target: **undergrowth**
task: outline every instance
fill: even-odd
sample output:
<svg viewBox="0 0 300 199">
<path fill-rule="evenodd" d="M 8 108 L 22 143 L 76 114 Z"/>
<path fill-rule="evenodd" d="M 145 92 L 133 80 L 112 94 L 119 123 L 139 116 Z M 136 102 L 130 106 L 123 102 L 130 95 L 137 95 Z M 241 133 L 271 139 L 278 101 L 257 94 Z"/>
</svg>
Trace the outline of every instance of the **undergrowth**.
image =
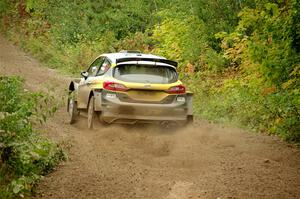
<svg viewBox="0 0 300 199">
<path fill-rule="evenodd" d="M 22 86 L 22 81 L 16 77 L 8 77 L 0 77 L 0 158 L 0 198 L 4 198 L 23 197 L 29 194 L 33 191 L 36 184 L 43 176 L 51 171 L 65 156 L 61 148 L 52 141 L 41 135 L 33 129 L 33 124 L 37 122 L 41 123 L 45 122 L 47 117 L 55 111 L 55 108 L 51 108 L 51 98 L 40 93 L 33 93 L 23 89 Z"/>
</svg>

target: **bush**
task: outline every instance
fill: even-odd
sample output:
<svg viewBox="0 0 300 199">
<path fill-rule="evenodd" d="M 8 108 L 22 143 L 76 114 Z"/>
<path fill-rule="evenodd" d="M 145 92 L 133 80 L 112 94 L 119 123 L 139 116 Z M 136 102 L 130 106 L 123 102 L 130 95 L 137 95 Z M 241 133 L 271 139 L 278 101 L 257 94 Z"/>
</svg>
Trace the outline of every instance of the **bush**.
<svg viewBox="0 0 300 199">
<path fill-rule="evenodd" d="M 64 158 L 64 154 L 57 144 L 54 143 L 48 139 L 39 135 L 33 130 L 32 125 L 33 122 L 44 122 L 47 116 L 55 111 L 55 108 L 49 108 L 49 99 L 40 93 L 32 93 L 27 91 L 22 88 L 22 81 L 16 77 L 0 77 L 0 154 L 1 158 L 0 171 L 0 198 L 4 198 L 16 196 L 22 196 L 31 192 L 35 184 L 41 177 L 47 173 Z"/>
<path fill-rule="evenodd" d="M 300 142 L 300 109 L 299 92 L 296 93 L 292 91 L 282 89 L 278 90 L 274 87 L 259 86 L 261 83 L 254 80 L 248 80 L 244 77 L 237 78 L 233 79 L 225 76 L 223 80 L 216 81 L 212 80 L 200 82 L 195 86 L 191 87 L 194 91 L 196 100 L 194 104 L 195 106 L 196 114 L 203 118 L 205 118 L 216 122 L 229 123 L 256 131 L 264 132 L 278 135 L 285 140 L 293 142 Z"/>
</svg>

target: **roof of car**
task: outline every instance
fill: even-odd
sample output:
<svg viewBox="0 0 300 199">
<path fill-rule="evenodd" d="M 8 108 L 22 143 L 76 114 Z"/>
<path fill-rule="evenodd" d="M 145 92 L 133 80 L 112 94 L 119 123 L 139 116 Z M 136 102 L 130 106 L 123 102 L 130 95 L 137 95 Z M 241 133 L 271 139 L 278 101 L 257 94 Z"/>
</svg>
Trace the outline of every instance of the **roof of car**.
<svg viewBox="0 0 300 199">
<path fill-rule="evenodd" d="M 166 59 L 165 57 L 153 55 L 154 54 L 146 54 L 140 53 L 136 52 L 138 53 L 119 52 L 117 53 L 109 53 L 100 55 L 100 56 L 104 56 L 109 58 L 113 63 L 116 63 L 116 60 L 122 58 L 129 58 L 133 57 L 140 58 L 145 58 L 162 59 Z"/>
<path fill-rule="evenodd" d="M 164 57 L 151 54 L 145 54 L 138 51 L 130 51 L 124 50 L 126 51 L 122 51 L 115 53 L 108 53 L 99 55 L 98 58 L 101 57 L 107 57 L 116 67 L 116 65 L 127 64 L 134 64 L 138 62 L 140 64 L 144 64 L 157 65 L 159 62 L 159 65 L 172 67 L 175 68 L 177 67 L 177 62 L 176 62 L 169 60 L 168 60 Z"/>
</svg>

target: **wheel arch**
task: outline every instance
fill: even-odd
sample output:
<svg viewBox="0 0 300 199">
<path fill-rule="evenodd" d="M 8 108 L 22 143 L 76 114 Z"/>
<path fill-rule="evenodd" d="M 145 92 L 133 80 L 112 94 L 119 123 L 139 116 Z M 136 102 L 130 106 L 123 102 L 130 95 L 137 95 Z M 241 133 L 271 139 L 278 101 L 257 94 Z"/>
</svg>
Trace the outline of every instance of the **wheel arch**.
<svg viewBox="0 0 300 199">
<path fill-rule="evenodd" d="M 94 97 L 94 91 L 92 91 L 94 90 L 90 91 L 89 97 L 89 101 L 93 95 Z"/>
<path fill-rule="evenodd" d="M 78 89 L 78 83 L 77 83 L 73 81 L 69 84 L 69 93 L 74 92 L 72 91 L 77 91 Z"/>
<path fill-rule="evenodd" d="M 94 95 L 94 91 L 92 89 L 89 94 L 87 106 L 86 108 L 88 109 L 90 103 L 91 97 L 95 96 Z"/>
<path fill-rule="evenodd" d="M 72 97 L 74 97 L 74 101 L 77 101 L 77 97 L 78 83 L 77 83 L 73 81 L 69 84 L 68 93 L 68 99 L 67 106 L 67 110 L 69 110 L 69 102 L 72 92 L 74 92 Z"/>
</svg>

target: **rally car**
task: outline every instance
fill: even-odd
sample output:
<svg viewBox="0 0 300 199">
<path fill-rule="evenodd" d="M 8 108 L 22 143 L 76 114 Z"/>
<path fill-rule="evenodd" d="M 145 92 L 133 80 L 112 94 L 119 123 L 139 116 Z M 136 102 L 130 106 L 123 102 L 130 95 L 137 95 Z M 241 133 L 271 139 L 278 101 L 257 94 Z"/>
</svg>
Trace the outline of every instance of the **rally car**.
<svg viewBox="0 0 300 199">
<path fill-rule="evenodd" d="M 87 128 L 92 129 L 95 121 L 97 120 L 103 123 L 123 123 L 130 124 L 141 123 L 178 124 L 183 125 L 193 121 L 192 98 L 192 93 L 187 91 L 186 88 L 178 78 L 178 74 L 176 68 L 178 64 L 174 61 L 168 60 L 163 57 L 150 54 L 144 54 L 137 51 L 122 51 L 118 53 L 113 53 L 103 54 L 97 57 L 88 68 L 87 70 L 81 73 L 82 78 L 78 78 L 71 81 L 68 88 L 69 92 L 68 103 L 69 122 L 72 124 L 78 120 L 81 112 L 87 113 Z"/>
</svg>

